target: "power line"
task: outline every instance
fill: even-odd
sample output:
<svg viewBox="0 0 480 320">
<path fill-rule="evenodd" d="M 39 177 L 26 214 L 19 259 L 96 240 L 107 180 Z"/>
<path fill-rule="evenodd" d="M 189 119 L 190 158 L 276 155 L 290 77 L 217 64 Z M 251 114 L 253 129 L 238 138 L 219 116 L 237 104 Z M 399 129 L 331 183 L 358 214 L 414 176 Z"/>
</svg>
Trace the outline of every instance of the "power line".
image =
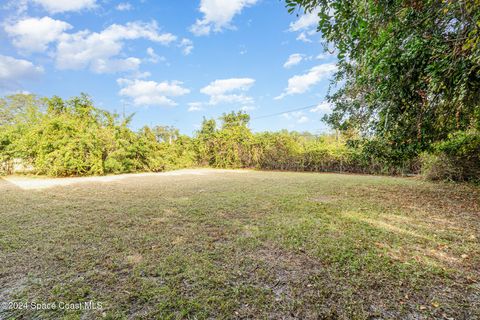
<svg viewBox="0 0 480 320">
<path fill-rule="evenodd" d="M 315 107 L 319 104 L 318 103 L 316 104 L 315 104 L 304 107 L 293 109 L 288 110 L 281 112 L 265 115 L 252 118 L 250 119 L 253 120 L 260 119 L 269 117 L 276 116 L 292 112 L 297 111 L 303 110 Z"/>
</svg>

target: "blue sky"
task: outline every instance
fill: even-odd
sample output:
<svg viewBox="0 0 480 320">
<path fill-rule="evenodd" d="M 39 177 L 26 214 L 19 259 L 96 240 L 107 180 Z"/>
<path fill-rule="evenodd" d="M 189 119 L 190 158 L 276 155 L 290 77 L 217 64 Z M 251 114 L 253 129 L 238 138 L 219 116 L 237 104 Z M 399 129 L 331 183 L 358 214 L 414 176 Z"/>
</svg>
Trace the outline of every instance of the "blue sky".
<svg viewBox="0 0 480 320">
<path fill-rule="evenodd" d="M 321 43 L 321 35 L 315 32 L 316 24 L 315 14 L 295 16 L 289 14 L 280 0 L 180 0 L 176 1 L 50 0 L 17 0 L 4 3 L 1 8 L 0 69 L 0 93 L 4 95 L 15 92 L 27 91 L 42 96 L 58 95 L 67 98 L 85 92 L 91 95 L 97 106 L 110 111 L 136 113 L 132 125 L 134 129 L 146 125 L 173 125 L 188 135 L 196 130 L 204 117 L 217 117 L 225 112 L 243 109 L 252 116 L 251 128 L 256 131 L 286 129 L 319 133 L 329 130 L 321 121 L 322 116 L 330 110 L 330 105 L 324 101 L 330 79 L 335 70 L 335 57 L 324 52 Z M 310 105 L 316 106 L 301 111 L 257 119 L 262 116 Z"/>
</svg>

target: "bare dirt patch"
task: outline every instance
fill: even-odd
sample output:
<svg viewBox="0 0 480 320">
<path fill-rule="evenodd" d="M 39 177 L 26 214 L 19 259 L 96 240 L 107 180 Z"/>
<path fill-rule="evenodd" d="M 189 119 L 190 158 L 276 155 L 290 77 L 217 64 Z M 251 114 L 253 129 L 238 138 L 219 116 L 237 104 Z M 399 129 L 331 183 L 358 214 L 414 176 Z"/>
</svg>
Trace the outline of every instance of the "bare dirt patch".
<svg viewBox="0 0 480 320">
<path fill-rule="evenodd" d="M 228 173 L 243 173 L 249 171 L 243 170 L 213 169 L 202 168 L 200 169 L 186 169 L 166 172 L 152 173 L 147 173 L 125 174 L 105 176 L 79 177 L 56 178 L 36 177 L 29 177 L 13 176 L 5 177 L 4 180 L 24 190 L 50 188 L 60 186 L 66 186 L 81 183 L 93 183 L 97 182 L 104 183 L 109 183 L 132 178 L 153 177 L 159 178 L 176 176 L 193 175 L 201 176 L 206 175 Z"/>
</svg>

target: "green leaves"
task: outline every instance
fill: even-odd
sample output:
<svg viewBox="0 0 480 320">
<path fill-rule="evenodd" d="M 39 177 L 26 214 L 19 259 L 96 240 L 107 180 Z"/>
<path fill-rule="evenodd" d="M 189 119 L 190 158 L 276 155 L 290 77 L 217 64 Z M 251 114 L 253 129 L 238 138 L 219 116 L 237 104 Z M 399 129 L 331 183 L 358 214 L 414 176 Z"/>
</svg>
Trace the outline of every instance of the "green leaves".
<svg viewBox="0 0 480 320">
<path fill-rule="evenodd" d="M 145 128 L 137 134 L 127 127 L 131 117 L 120 120 L 117 115 L 96 108 L 90 98 L 86 94 L 65 101 L 59 97 L 38 99 L 31 95 L 15 95 L 2 100 L 5 105 L 1 110 L 5 112 L 5 126 L 0 127 L 0 165 L 17 158 L 34 166 L 36 173 L 55 176 L 90 175 L 144 171 L 161 171 L 173 168 L 191 166 L 194 160 L 192 143 L 190 139 L 179 134 L 178 129 L 167 127 Z"/>
<path fill-rule="evenodd" d="M 197 155 L 197 160 L 200 165 L 207 165 L 215 167 L 227 168 L 236 168 L 249 167 L 253 166 L 253 159 L 255 158 L 253 146 L 254 141 L 254 137 L 251 131 L 248 127 L 250 116 L 242 111 L 238 112 L 225 113 L 220 117 L 221 127 L 217 128 L 216 123 L 214 119 L 204 119 L 201 129 L 197 132 L 195 142 L 195 147 Z"/>
<path fill-rule="evenodd" d="M 384 144 L 403 151 L 405 157 L 412 159 L 424 150 L 432 150 L 434 142 L 450 141 L 449 133 L 479 128 L 480 118 L 480 0 L 446 1 L 412 1 L 310 0 L 287 0 L 287 7 L 290 13 L 294 3 L 299 10 L 319 12 L 319 30 L 329 46 L 337 48 L 339 70 L 333 81 L 337 88 L 328 98 L 336 104 L 333 111 L 325 120 L 336 129 L 357 131 L 366 136 L 372 136 L 376 139 L 382 139 Z M 378 144 L 373 150 L 383 150 Z"/>
</svg>

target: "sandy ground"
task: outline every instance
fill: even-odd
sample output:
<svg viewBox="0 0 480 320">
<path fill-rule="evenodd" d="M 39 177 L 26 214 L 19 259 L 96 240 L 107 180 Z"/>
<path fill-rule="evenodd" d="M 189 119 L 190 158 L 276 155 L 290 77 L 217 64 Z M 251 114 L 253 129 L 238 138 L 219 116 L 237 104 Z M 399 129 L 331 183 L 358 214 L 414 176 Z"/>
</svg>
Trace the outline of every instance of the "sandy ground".
<svg viewBox="0 0 480 320">
<path fill-rule="evenodd" d="M 24 190 L 42 189 L 60 186 L 64 186 L 81 183 L 100 182 L 109 182 L 118 181 L 130 178 L 143 177 L 156 177 L 160 178 L 169 176 L 192 175 L 205 175 L 230 172 L 237 173 L 244 173 L 248 170 L 238 170 L 216 169 L 200 168 L 202 169 L 185 169 L 173 171 L 156 173 L 146 173 L 126 174 L 103 176 L 79 177 L 57 178 L 12 176 L 4 177 L 3 179 Z"/>
</svg>

